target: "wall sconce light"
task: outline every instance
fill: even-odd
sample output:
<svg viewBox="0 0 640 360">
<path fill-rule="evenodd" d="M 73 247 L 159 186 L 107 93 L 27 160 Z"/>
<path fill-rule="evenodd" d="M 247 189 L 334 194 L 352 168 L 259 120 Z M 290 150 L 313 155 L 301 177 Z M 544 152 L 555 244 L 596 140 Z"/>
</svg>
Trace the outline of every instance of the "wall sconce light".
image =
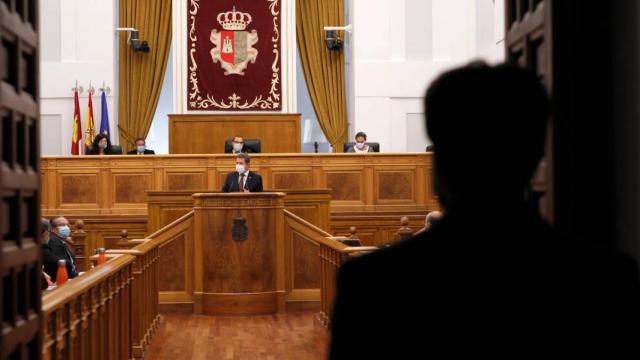
<svg viewBox="0 0 640 360">
<path fill-rule="evenodd" d="M 351 24 L 346 26 L 328 26 L 324 27 L 325 35 L 325 42 L 328 49 L 338 51 L 342 50 L 344 46 L 344 40 L 339 37 L 337 31 L 343 31 L 351 33 L 353 28 Z"/>
<path fill-rule="evenodd" d="M 128 32 L 128 38 L 127 42 L 131 45 L 133 51 L 138 52 L 143 52 L 148 53 L 150 50 L 147 41 L 139 39 L 139 31 L 134 28 L 116 28 L 116 32 L 125 31 L 123 32 Z"/>
</svg>

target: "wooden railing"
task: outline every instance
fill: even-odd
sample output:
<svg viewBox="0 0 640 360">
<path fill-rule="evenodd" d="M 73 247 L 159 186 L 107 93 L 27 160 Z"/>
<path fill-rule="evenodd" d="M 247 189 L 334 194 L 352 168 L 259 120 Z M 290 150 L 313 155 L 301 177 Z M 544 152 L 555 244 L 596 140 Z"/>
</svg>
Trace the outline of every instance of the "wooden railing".
<svg viewBox="0 0 640 360">
<path fill-rule="evenodd" d="M 295 242 L 306 241 L 313 243 L 317 246 L 317 255 L 319 259 L 318 270 L 318 285 L 320 289 L 320 311 L 316 319 L 324 326 L 328 327 L 335 297 L 336 285 L 336 277 L 338 269 L 350 256 L 355 256 L 378 249 L 374 247 L 350 247 L 340 242 L 345 238 L 332 236 L 326 232 L 290 212 L 285 210 L 285 232 L 286 240 L 285 245 L 289 251 L 294 248 Z M 304 289 L 296 289 L 293 279 L 296 275 L 295 269 L 287 269 L 287 292 L 290 298 L 297 300 L 296 293 Z M 287 257 L 299 261 L 311 261 L 308 259 L 302 259 L 298 257 Z M 286 266 L 296 268 L 292 261 L 288 261 Z M 309 269 L 308 265 L 305 269 Z"/>
<path fill-rule="evenodd" d="M 150 235 L 146 239 L 123 241 L 118 244 L 128 249 L 107 250 L 108 255 L 123 254 L 135 256 L 133 267 L 133 285 L 132 322 L 131 326 L 132 336 L 132 354 L 134 358 L 142 358 L 145 350 L 156 330 L 160 320 L 159 310 L 160 274 L 159 264 L 160 254 L 160 249 L 163 245 L 168 243 L 190 231 L 193 223 L 194 212 L 191 211 L 163 228 Z"/>
<path fill-rule="evenodd" d="M 131 342 L 130 321 L 132 273 L 134 257 L 129 255 L 117 255 L 102 265 L 89 270 L 84 274 L 53 290 L 44 293 L 42 300 L 43 330 L 43 349 L 42 354 L 44 359 L 131 359 Z"/>
<path fill-rule="evenodd" d="M 321 271 L 322 289 L 321 311 L 318 315 L 318 319 L 322 325 L 328 328 L 330 324 L 330 321 L 336 294 L 336 280 L 339 267 L 350 257 L 359 255 L 376 250 L 378 247 L 350 247 L 340 242 L 335 238 L 329 238 L 320 244 Z"/>
</svg>

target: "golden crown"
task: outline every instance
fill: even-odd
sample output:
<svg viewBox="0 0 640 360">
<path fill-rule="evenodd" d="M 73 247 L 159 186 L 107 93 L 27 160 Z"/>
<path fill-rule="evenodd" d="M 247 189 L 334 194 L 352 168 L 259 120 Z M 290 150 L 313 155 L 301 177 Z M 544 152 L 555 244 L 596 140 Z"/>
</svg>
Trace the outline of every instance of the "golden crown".
<svg viewBox="0 0 640 360">
<path fill-rule="evenodd" d="M 248 25 L 252 22 L 252 18 L 250 14 L 236 11 L 235 5 L 232 11 L 227 12 L 218 14 L 217 20 L 220 24 L 224 30 L 245 30 Z"/>
</svg>

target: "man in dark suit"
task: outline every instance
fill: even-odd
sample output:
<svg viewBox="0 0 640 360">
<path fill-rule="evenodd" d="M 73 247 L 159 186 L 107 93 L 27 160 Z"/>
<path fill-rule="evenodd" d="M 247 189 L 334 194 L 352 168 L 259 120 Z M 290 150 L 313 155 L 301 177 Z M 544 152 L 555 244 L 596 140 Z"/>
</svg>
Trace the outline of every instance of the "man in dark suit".
<svg viewBox="0 0 640 360">
<path fill-rule="evenodd" d="M 610 250 L 588 248 L 580 244 L 567 242 L 545 222 L 527 196 L 531 178 L 543 154 L 548 106 L 545 90 L 535 76 L 522 69 L 507 65 L 491 66 L 477 63 L 442 74 L 430 87 L 425 102 L 428 135 L 435 145 L 434 174 L 439 201 L 445 210 L 443 219 L 428 231 L 394 245 L 348 261 L 340 268 L 332 321 L 330 359 L 385 359 L 426 358 L 430 355 L 458 358 L 517 358 L 535 354 L 561 354 L 575 358 L 596 344 L 603 345 L 610 334 L 615 334 L 618 346 L 628 347 L 635 358 L 639 356 L 637 342 L 640 323 L 640 290 L 637 265 L 632 259 Z"/>
<path fill-rule="evenodd" d="M 263 192 L 262 177 L 255 173 L 249 172 L 251 160 L 249 154 L 241 153 L 236 156 L 236 171 L 232 172 L 227 175 L 225 183 L 221 191 L 224 192 Z"/>
<path fill-rule="evenodd" d="M 70 234 L 70 230 L 69 223 L 65 217 L 58 217 L 51 220 L 49 239 L 47 243 L 43 245 L 43 261 L 44 271 L 51 277 L 51 281 L 55 282 L 58 268 L 58 260 L 62 259 L 66 261 L 67 272 L 69 278 L 75 278 L 78 274 L 75 262 L 75 258 L 65 241 Z"/>
<path fill-rule="evenodd" d="M 136 148 L 132 150 L 127 153 L 129 155 L 152 155 L 156 153 L 152 150 L 146 148 L 146 140 L 142 138 L 139 138 L 135 140 Z"/>
</svg>

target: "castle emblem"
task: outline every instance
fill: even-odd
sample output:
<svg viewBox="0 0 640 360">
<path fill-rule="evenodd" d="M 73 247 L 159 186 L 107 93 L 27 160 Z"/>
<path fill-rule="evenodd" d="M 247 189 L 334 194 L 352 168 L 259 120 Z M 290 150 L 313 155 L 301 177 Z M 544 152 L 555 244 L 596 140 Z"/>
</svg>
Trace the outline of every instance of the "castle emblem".
<svg viewBox="0 0 640 360">
<path fill-rule="evenodd" d="M 217 20 L 223 30 L 219 32 L 215 29 L 212 30 L 210 40 L 215 46 L 210 52 L 214 63 L 220 62 L 225 75 L 245 75 L 244 71 L 247 67 L 249 62 L 255 63 L 258 55 L 258 50 L 252 47 L 258 42 L 258 35 L 256 29 L 250 32 L 246 31 L 247 26 L 252 22 L 252 18 L 250 14 L 236 11 L 235 5 L 232 11 L 225 12 L 218 14 Z"/>
</svg>

